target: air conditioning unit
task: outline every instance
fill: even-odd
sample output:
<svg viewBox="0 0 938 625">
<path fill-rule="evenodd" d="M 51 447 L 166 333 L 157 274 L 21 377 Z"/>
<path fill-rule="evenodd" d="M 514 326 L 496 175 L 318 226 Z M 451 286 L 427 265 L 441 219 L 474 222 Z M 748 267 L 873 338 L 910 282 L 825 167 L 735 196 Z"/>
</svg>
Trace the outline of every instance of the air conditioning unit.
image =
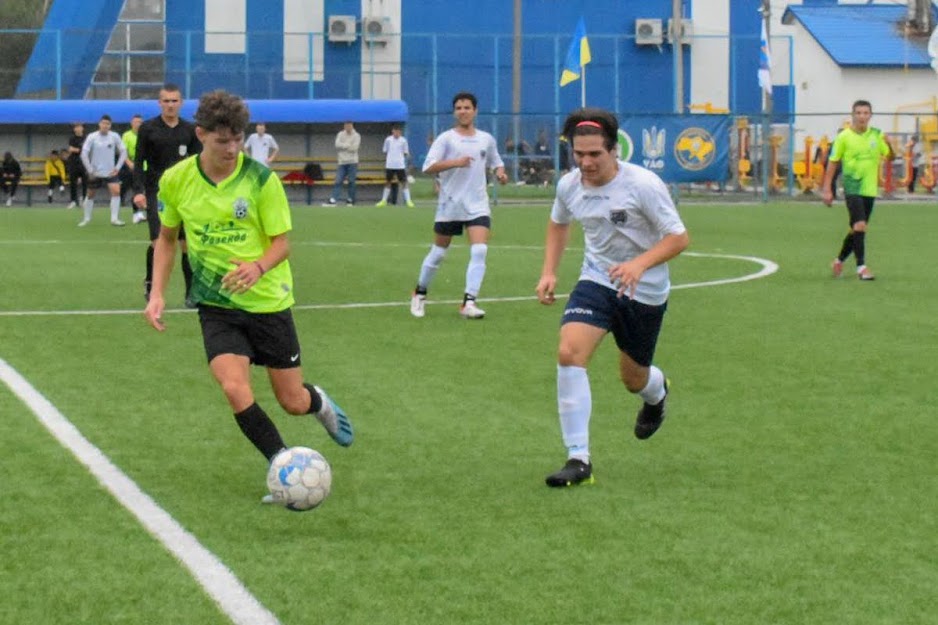
<svg viewBox="0 0 938 625">
<path fill-rule="evenodd" d="M 339 42 L 352 43 L 356 41 L 356 20 L 355 16 L 349 15 L 330 15 L 328 22 L 328 40 L 331 42 Z"/>
<path fill-rule="evenodd" d="M 391 21 L 389 17 L 383 16 L 381 17 L 365 17 L 362 19 L 361 30 L 362 40 L 371 45 L 385 45 L 389 42 L 391 35 Z"/>
<path fill-rule="evenodd" d="M 635 41 L 636 45 L 658 45 L 662 44 L 664 40 L 662 20 L 651 18 L 638 18 L 635 22 Z"/>
<path fill-rule="evenodd" d="M 682 45 L 691 45 L 694 32 L 692 20 L 688 19 L 680 19 L 680 32 L 679 34 Z M 669 42 L 673 43 L 675 30 L 674 29 L 673 19 L 668 19 L 667 29 Z"/>
</svg>

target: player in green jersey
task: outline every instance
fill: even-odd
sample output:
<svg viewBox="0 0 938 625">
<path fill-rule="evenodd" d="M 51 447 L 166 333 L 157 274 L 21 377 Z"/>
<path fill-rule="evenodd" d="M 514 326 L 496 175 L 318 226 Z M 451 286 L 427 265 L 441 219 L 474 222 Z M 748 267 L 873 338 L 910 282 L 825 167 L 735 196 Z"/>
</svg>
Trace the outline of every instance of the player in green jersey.
<svg viewBox="0 0 938 625">
<path fill-rule="evenodd" d="M 822 189 L 822 199 L 829 207 L 833 201 L 832 182 L 839 162 L 842 166 L 844 193 L 849 215 L 850 228 L 843 242 L 841 250 L 832 263 L 832 272 L 835 278 L 841 275 L 844 262 L 852 252 L 856 258 L 858 279 L 866 281 L 875 280 L 874 276 L 865 264 L 866 234 L 878 188 L 878 181 L 881 159 L 893 160 L 893 150 L 881 131 L 868 125 L 872 114 L 871 104 L 864 100 L 858 100 L 852 105 L 851 126 L 838 134 L 834 142 L 824 178 Z"/>
<path fill-rule="evenodd" d="M 163 332 L 164 292 L 172 269 L 179 230 L 184 227 L 194 276 L 190 297 L 196 302 L 210 369 L 225 394 L 242 432 L 268 460 L 286 446 L 273 422 L 255 400 L 250 381 L 249 365 L 265 365 L 274 394 L 284 410 L 293 415 L 313 414 L 340 446 L 352 445 L 354 431 L 346 415 L 321 388 L 305 383 L 300 365 L 300 349 L 291 311 L 294 302 L 292 274 L 288 260 L 291 219 L 288 202 L 279 178 L 266 167 L 241 153 L 250 112 L 241 97 L 218 90 L 202 96 L 195 116 L 196 132 L 204 150 L 176 164 L 164 173 L 160 183 L 159 202 L 160 231 L 154 247 L 154 270 L 152 288 L 145 315 L 149 324 Z"/>
</svg>

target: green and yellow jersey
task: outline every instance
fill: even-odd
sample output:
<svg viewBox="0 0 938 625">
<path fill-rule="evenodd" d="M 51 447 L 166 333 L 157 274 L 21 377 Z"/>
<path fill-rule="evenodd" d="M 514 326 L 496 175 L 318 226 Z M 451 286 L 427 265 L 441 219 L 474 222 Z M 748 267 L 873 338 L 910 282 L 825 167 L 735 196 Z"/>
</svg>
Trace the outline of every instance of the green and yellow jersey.
<svg viewBox="0 0 938 625">
<path fill-rule="evenodd" d="M 128 157 L 132 162 L 134 160 L 136 152 L 137 138 L 137 134 L 131 130 L 126 130 L 121 137 L 127 151 Z"/>
<path fill-rule="evenodd" d="M 189 157 L 166 170 L 160 181 L 158 210 L 162 224 L 172 228 L 184 226 L 193 279 L 190 297 L 199 303 L 260 313 L 280 312 L 294 305 L 292 273 L 288 260 L 268 269 L 247 293 L 235 294 L 222 288 L 222 277 L 236 267 L 230 259 L 249 261 L 258 260 L 270 245 L 272 237 L 289 232 L 292 227 L 289 205 L 281 181 L 267 167 L 239 153 L 236 168 L 230 176 L 216 185 L 203 173 L 198 156 Z"/>
<path fill-rule="evenodd" d="M 878 128 L 868 127 L 865 132 L 859 133 L 851 128 L 847 128 L 838 134 L 834 142 L 830 158 L 831 161 L 842 163 L 843 184 L 845 195 L 857 195 L 869 197 L 876 197 L 878 193 L 878 181 L 881 158 L 889 154 L 890 150 L 882 132 Z"/>
</svg>

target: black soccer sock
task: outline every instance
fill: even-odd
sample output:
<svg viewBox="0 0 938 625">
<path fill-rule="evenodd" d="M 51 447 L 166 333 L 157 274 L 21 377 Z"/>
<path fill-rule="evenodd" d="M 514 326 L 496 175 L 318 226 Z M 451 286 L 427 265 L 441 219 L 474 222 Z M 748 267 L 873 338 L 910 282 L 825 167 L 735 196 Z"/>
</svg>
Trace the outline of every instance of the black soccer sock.
<svg viewBox="0 0 938 625">
<path fill-rule="evenodd" d="M 463 306 L 465 306 L 468 301 L 473 301 L 473 303 L 476 299 L 476 296 L 471 295 L 467 293 L 464 293 L 463 302 Z"/>
<path fill-rule="evenodd" d="M 861 231 L 853 232 L 853 248 L 856 261 L 858 267 L 865 265 L 865 232 Z"/>
<path fill-rule="evenodd" d="M 419 295 L 423 295 L 426 296 L 428 291 L 426 287 L 422 287 L 418 284 L 415 288 L 415 294 Z"/>
<path fill-rule="evenodd" d="M 323 401 L 321 396 L 312 385 L 304 382 L 304 387 L 309 391 L 311 398 L 311 404 L 307 413 L 312 414 L 318 413 L 322 408 Z"/>
<path fill-rule="evenodd" d="M 234 415 L 239 426 L 244 434 L 269 461 L 282 449 L 286 447 L 277 428 L 264 411 L 257 403 L 253 404 L 243 411 Z"/>
<path fill-rule="evenodd" d="M 842 247 L 841 251 L 838 255 L 838 259 L 842 262 L 846 260 L 854 250 L 854 234 L 856 234 L 852 231 L 845 236 Z"/>
<path fill-rule="evenodd" d="M 145 280 L 148 284 L 152 282 L 153 271 L 154 253 L 154 249 L 152 245 L 147 248 L 146 259 L 146 276 Z"/>
<path fill-rule="evenodd" d="M 183 253 L 181 256 L 181 265 L 184 277 L 185 287 L 185 295 L 188 299 L 191 290 L 193 274 L 187 253 Z"/>
</svg>

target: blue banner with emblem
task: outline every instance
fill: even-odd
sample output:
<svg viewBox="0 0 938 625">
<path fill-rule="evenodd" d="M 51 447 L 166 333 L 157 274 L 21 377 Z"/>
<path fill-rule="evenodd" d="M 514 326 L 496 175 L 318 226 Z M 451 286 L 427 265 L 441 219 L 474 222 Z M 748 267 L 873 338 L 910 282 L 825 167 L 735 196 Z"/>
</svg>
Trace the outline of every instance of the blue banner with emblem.
<svg viewBox="0 0 938 625">
<path fill-rule="evenodd" d="M 619 119 L 620 126 L 619 137 L 620 158 L 654 171 L 667 183 L 726 181 L 730 176 L 730 143 L 731 121 L 730 116 L 706 114 L 665 117 L 658 115 L 636 115 L 624 116 Z"/>
</svg>

